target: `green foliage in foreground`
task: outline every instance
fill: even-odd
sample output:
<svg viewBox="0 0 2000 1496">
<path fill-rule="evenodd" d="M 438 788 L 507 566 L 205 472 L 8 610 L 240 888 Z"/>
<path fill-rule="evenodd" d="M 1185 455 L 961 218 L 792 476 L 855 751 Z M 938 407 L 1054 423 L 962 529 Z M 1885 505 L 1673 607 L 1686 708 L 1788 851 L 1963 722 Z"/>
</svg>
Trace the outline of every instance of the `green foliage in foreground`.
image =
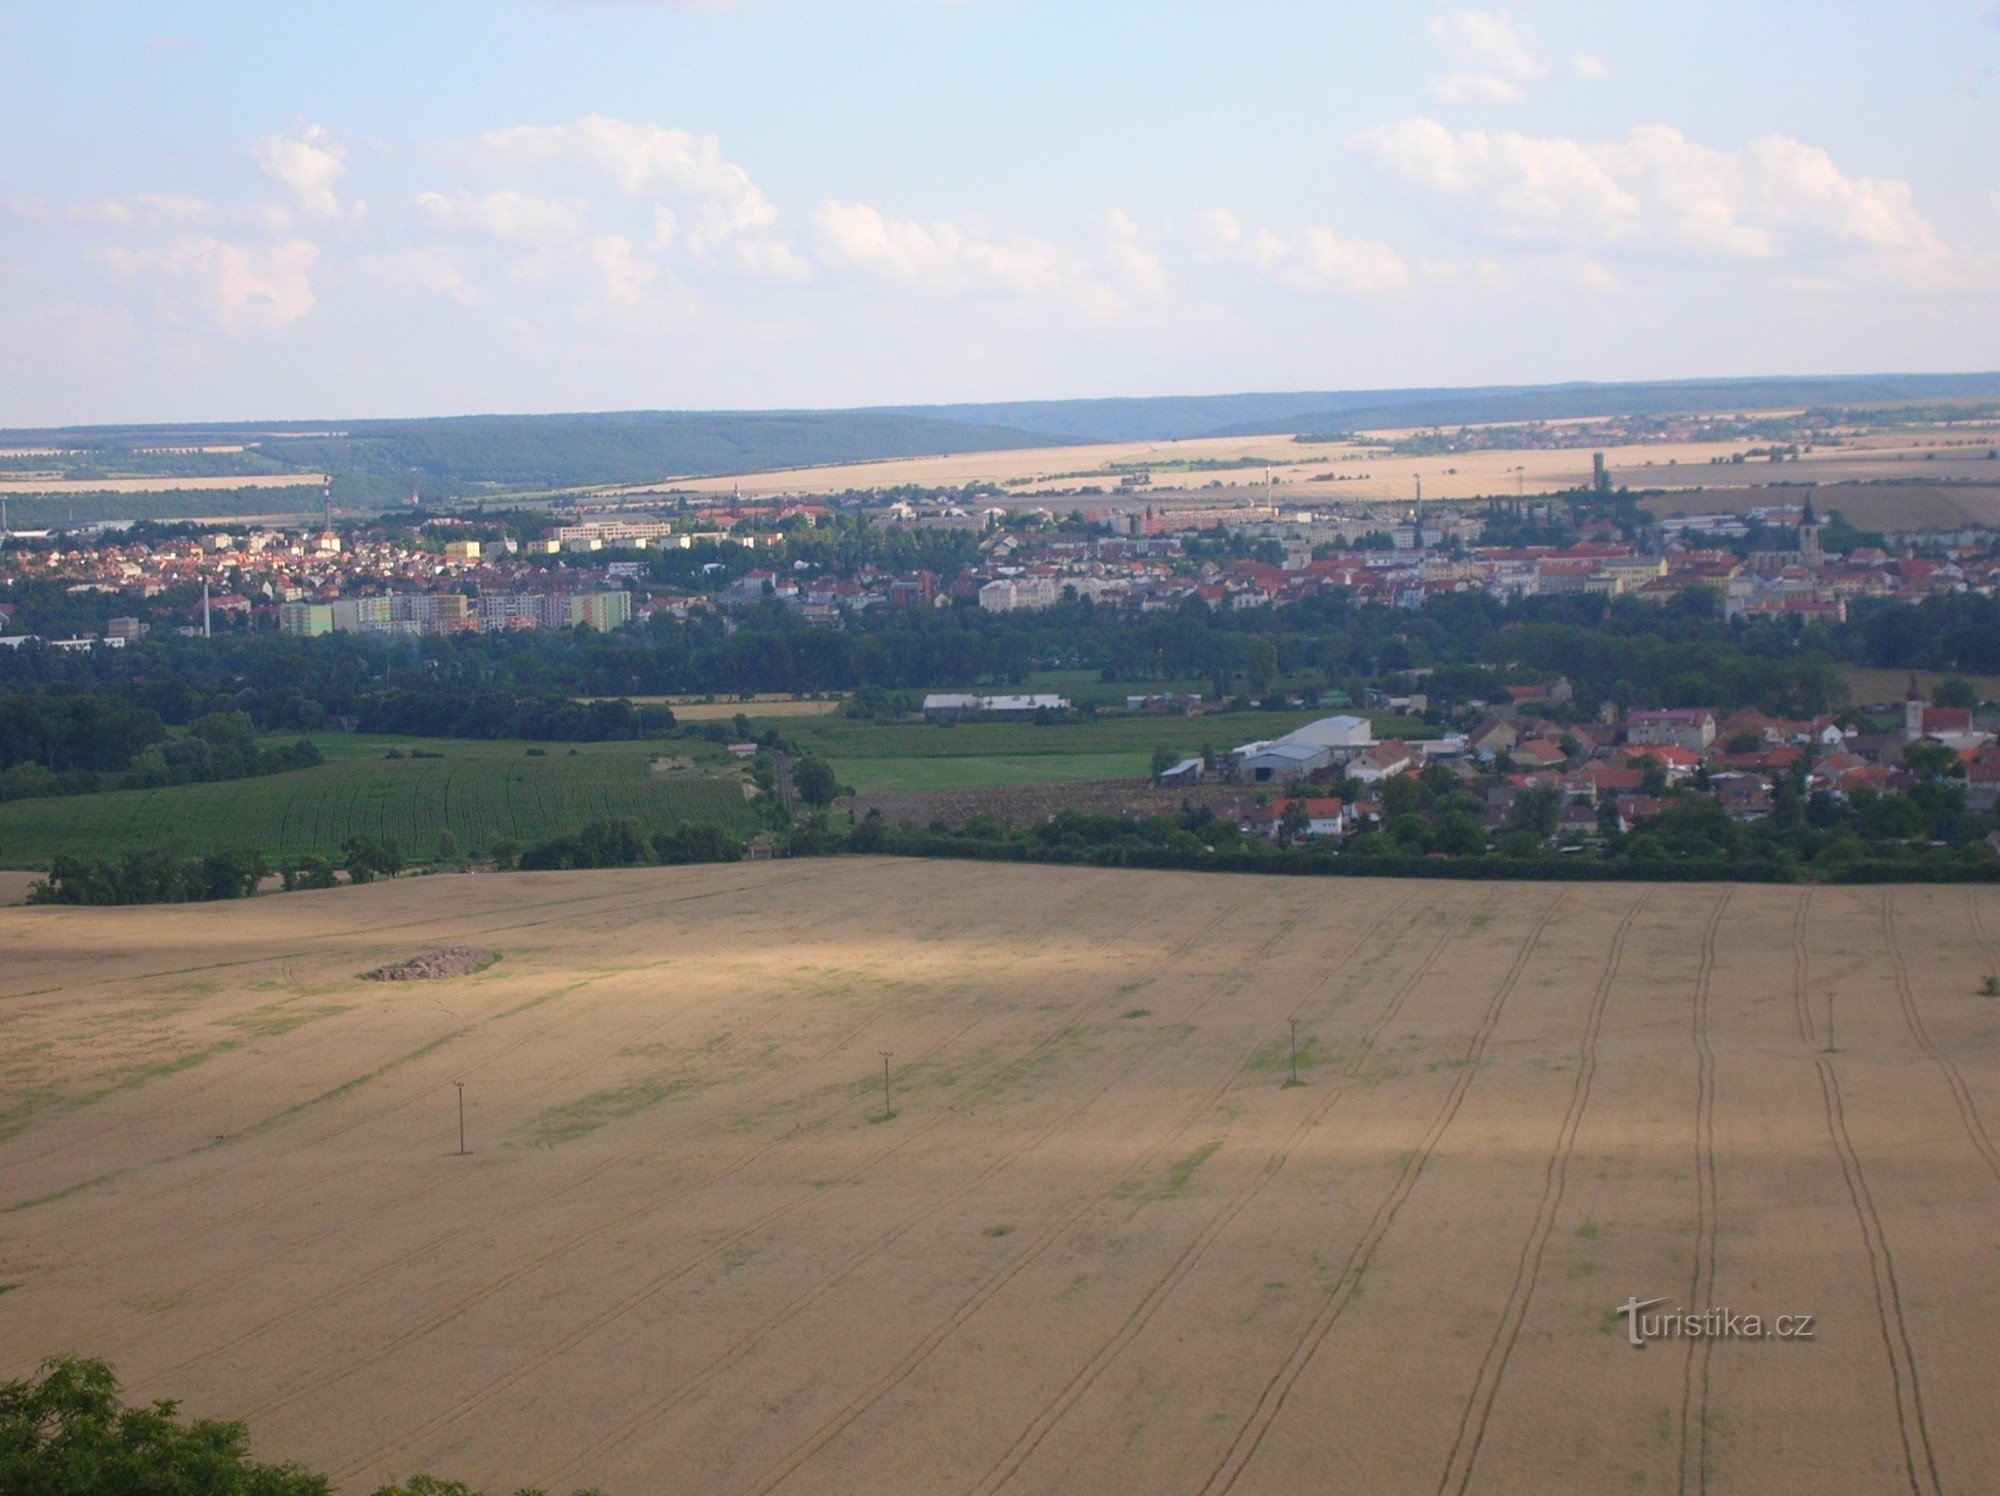
<svg viewBox="0 0 2000 1496">
<path fill-rule="evenodd" d="M 262 1464 L 250 1458 L 248 1429 L 243 1423 L 180 1419 L 176 1402 L 160 1400 L 142 1408 L 123 1405 L 114 1371 L 102 1361 L 64 1356 L 44 1362 L 35 1378 L 0 1384 L 0 1490 L 11 1496 L 332 1496 L 331 1481 L 296 1464 Z M 479 1496 L 470 1486 L 419 1475 L 405 1484 L 382 1487 L 375 1496 Z M 515 1496 L 540 1496 L 524 1489 Z"/>
</svg>

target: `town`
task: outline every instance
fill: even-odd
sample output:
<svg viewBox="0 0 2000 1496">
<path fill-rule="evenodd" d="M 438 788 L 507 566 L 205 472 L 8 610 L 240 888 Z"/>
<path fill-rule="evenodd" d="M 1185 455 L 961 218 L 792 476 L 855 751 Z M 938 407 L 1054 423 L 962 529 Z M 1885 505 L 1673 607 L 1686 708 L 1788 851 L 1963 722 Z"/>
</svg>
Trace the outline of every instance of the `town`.
<svg viewBox="0 0 2000 1496">
<path fill-rule="evenodd" d="M 1507 601 L 1577 594 L 1667 604 L 1693 591 L 1710 596 L 1723 616 L 1841 623 L 1854 600 L 1993 591 L 2000 586 L 2000 530 L 1865 535 L 1816 510 L 1813 499 L 1653 520 L 1608 487 L 1600 464 L 1597 484 L 1582 493 L 1522 501 L 1294 508 L 1277 504 L 1147 503 L 1070 510 L 980 504 L 972 493 L 712 505 L 683 498 L 652 511 L 516 513 L 496 518 L 460 511 L 335 522 L 330 507 L 319 523 L 299 528 L 95 525 L 4 535 L 0 584 L 52 583 L 71 595 L 129 600 L 97 629 L 50 641 L 75 649 L 101 640 L 114 648 L 163 624 L 187 632 L 264 627 L 307 636 L 335 631 L 440 634 L 581 626 L 607 632 L 629 622 L 776 602 L 809 624 L 833 627 L 875 608 L 968 606 L 995 613 L 1045 610 L 1067 600 L 1143 615 L 1199 604 L 1212 611 L 1284 606 L 1324 593 L 1411 610 L 1449 594 L 1479 592 Z M 900 568 L 867 553 L 897 539 L 928 541 L 944 563 Z M 802 544 L 836 531 L 856 545 Z"/>
</svg>

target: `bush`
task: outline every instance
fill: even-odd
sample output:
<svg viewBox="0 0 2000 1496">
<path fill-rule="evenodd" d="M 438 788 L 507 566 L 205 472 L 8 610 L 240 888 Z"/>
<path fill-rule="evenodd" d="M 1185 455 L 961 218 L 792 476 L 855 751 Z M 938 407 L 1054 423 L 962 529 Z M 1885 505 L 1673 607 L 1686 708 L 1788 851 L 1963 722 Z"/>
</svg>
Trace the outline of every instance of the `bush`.
<svg viewBox="0 0 2000 1496">
<path fill-rule="evenodd" d="M 115 905 L 192 902 L 252 897 L 268 867 L 260 855 L 246 852 L 220 852 L 193 859 L 176 859 L 160 852 L 134 852 L 118 860 L 65 854 L 54 858 L 47 878 L 31 887 L 27 901 L 40 904 Z"/>
<path fill-rule="evenodd" d="M 332 888 L 338 884 L 337 867 L 329 859 L 307 854 L 282 873 L 284 889 L 288 891 Z"/>
<path fill-rule="evenodd" d="M 744 845 L 721 827 L 705 823 L 683 825 L 658 833 L 652 843 L 655 856 L 660 863 L 668 865 L 729 862 L 740 860 L 744 855 Z"/>
<path fill-rule="evenodd" d="M 520 854 L 518 866 L 523 871 L 599 869 L 634 865 L 648 860 L 648 847 L 630 822 L 621 820 L 592 822 L 574 834 L 552 838 L 536 844 Z"/>
<path fill-rule="evenodd" d="M 332 1496 L 331 1481 L 296 1464 L 260 1464 L 249 1457 L 247 1428 L 243 1423 L 203 1420 L 181 1423 L 176 1401 L 158 1401 L 141 1408 L 123 1406 L 114 1370 L 100 1360 L 60 1356 L 43 1362 L 36 1378 L 0 1384 L 0 1490 L 11 1496 Z M 380 1487 L 375 1496 L 479 1496 L 466 1484 L 419 1474 L 405 1484 Z M 525 1489 L 515 1496 L 542 1496 Z"/>
</svg>

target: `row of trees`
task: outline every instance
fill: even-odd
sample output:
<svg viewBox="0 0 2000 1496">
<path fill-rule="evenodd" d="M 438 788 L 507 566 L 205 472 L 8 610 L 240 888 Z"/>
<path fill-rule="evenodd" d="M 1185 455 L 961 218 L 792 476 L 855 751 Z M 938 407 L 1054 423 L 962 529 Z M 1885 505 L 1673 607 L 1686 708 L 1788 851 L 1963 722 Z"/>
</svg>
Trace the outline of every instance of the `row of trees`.
<svg viewBox="0 0 2000 1496">
<path fill-rule="evenodd" d="M 240 711 L 220 711 L 193 718 L 180 732 L 171 732 L 155 711 L 109 692 L 54 694 L 19 692 L 0 696 L 0 800 L 242 778 L 312 766 L 322 761 L 320 751 L 307 739 L 279 748 L 258 748 L 250 716 Z"/>
<path fill-rule="evenodd" d="M 2000 668 L 2000 605 L 1979 597 L 1856 605 L 1856 622 L 1835 630 L 1777 620 L 1724 622 L 1702 593 L 1665 608 L 1622 599 L 1542 597 L 1511 605 L 1480 593 L 1442 597 L 1417 612 L 1354 602 L 1344 594 L 1322 595 L 1288 607 L 1213 612 L 1197 601 L 1172 614 L 1133 615 L 1079 601 L 1037 613 L 991 614 L 972 608 L 876 610 L 837 630 L 809 625 L 775 601 L 722 617 L 658 618 L 608 636 L 585 630 L 413 639 L 339 634 L 312 639 L 256 634 L 206 640 L 156 636 L 120 651 L 69 652 L 28 646 L 0 655 L 0 691 L 114 694 L 175 724 L 220 710 L 244 710 L 261 731 L 310 730 L 347 716 L 389 730 L 441 733 L 558 735 L 644 733 L 665 725 L 664 712 L 629 706 L 597 716 L 572 714 L 570 698 L 749 692 L 912 691 L 944 685 L 1020 681 L 1035 668 L 1092 668 L 1110 680 L 1209 679 L 1220 695 L 1261 694 L 1279 677 L 1310 677 L 1337 688 L 1421 668 L 1444 700 L 1526 673 L 1567 674 L 1586 704 L 1609 700 L 1812 714 L 1840 703 L 1840 662 Z"/>
<path fill-rule="evenodd" d="M 656 862 L 663 865 L 740 861 L 745 854 L 745 845 L 726 829 L 707 823 L 687 823 L 663 830 L 648 838 L 626 819 L 592 822 L 573 834 L 547 839 L 520 852 L 517 866 L 524 871 L 576 870 L 626 867 Z"/>
</svg>

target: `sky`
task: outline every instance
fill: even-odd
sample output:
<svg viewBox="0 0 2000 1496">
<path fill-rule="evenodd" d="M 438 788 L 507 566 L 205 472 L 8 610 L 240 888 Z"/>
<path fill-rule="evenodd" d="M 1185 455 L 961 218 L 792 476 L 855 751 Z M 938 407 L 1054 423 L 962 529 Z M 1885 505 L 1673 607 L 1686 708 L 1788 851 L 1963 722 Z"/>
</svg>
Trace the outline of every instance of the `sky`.
<svg viewBox="0 0 2000 1496">
<path fill-rule="evenodd" d="M 654 408 L 750 408 L 2000 367 L 2000 5 L 1993 0 L 1528 0 L 1510 5 L 1244 0 L 346 0 L 339 6 L 0 0 L 0 426 Z"/>
</svg>

